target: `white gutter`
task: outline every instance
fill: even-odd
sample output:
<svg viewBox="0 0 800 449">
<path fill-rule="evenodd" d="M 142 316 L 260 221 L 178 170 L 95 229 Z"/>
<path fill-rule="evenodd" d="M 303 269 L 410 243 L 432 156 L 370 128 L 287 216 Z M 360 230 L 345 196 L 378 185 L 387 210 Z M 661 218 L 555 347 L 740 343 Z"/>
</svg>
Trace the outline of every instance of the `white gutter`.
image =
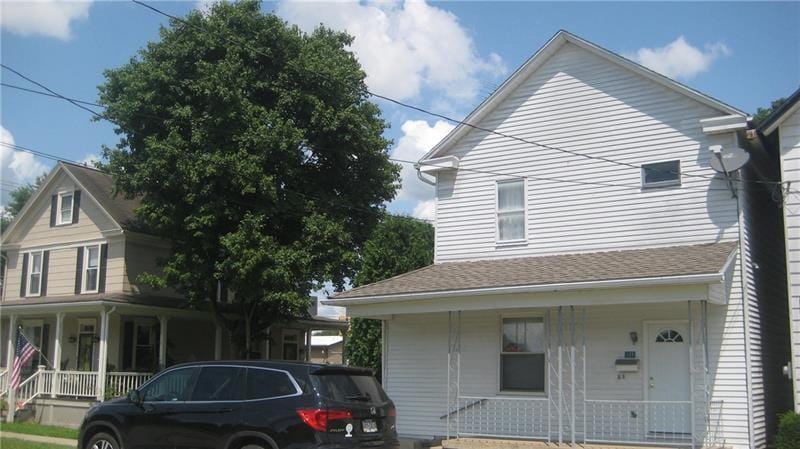
<svg viewBox="0 0 800 449">
<path fill-rule="evenodd" d="M 724 281 L 724 272 L 708 274 L 622 279 L 565 283 L 483 288 L 412 293 L 385 295 L 377 295 L 365 297 L 321 300 L 322 304 L 333 306 L 343 306 L 365 304 L 420 300 L 436 298 L 477 296 L 503 294 L 571 291 L 578 290 L 670 285 L 710 284 Z"/>
</svg>

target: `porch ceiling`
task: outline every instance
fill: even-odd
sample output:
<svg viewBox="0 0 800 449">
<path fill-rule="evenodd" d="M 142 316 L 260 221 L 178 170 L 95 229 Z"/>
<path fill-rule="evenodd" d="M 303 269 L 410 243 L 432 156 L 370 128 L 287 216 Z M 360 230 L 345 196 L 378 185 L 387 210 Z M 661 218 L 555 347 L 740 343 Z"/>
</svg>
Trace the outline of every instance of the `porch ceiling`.
<svg viewBox="0 0 800 449">
<path fill-rule="evenodd" d="M 710 300 L 714 302 L 724 302 L 726 295 L 715 294 L 716 290 L 724 289 L 739 243 L 735 241 L 717 243 L 589 253 L 445 263 L 436 264 L 395 277 L 338 294 L 324 303 L 330 305 L 349 307 L 349 312 L 402 301 L 405 305 L 446 298 L 465 300 L 469 297 L 473 310 L 481 307 L 474 302 L 489 295 L 493 298 L 489 308 L 499 308 L 501 298 L 509 300 L 509 306 L 520 307 L 519 300 L 528 301 L 528 307 L 540 305 L 555 305 L 570 301 L 574 304 L 651 302 L 694 300 Z M 544 302 L 533 304 L 529 303 L 535 297 Z M 407 308 L 405 313 L 416 313 L 412 308 Z M 610 295 L 609 303 L 602 299 Z"/>
</svg>

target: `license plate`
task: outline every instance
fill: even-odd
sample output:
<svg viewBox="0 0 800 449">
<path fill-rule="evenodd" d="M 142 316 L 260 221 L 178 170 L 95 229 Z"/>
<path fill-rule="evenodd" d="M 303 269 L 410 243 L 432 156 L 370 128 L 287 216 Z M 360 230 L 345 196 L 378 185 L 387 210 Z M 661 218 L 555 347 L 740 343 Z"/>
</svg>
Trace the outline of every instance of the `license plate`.
<svg viewBox="0 0 800 449">
<path fill-rule="evenodd" d="M 377 424 L 374 420 L 363 420 L 362 423 L 362 428 L 364 433 L 374 433 L 378 431 Z"/>
</svg>

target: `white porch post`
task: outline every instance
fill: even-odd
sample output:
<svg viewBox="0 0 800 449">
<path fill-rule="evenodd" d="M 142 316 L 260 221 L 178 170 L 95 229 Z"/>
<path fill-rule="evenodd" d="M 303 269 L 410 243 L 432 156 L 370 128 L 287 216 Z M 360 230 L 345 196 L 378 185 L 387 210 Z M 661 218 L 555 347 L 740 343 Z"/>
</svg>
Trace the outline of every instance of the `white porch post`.
<svg viewBox="0 0 800 449">
<path fill-rule="evenodd" d="M 107 368 L 108 350 L 109 318 L 111 312 L 104 309 L 101 311 L 100 328 L 99 357 L 98 360 L 97 382 L 96 386 L 97 392 L 97 401 L 103 401 L 105 396 L 106 372 Z"/>
<path fill-rule="evenodd" d="M 9 331 L 7 343 L 7 359 L 6 363 L 8 384 L 10 385 L 10 378 L 13 364 L 15 349 L 15 340 L 17 328 L 17 316 L 12 314 L 9 318 Z M 9 406 L 6 418 L 6 422 L 13 422 L 16 408 L 16 392 L 8 388 L 8 404 Z"/>
<path fill-rule="evenodd" d="M 167 337 L 168 333 L 167 328 L 169 317 L 164 315 L 159 315 L 160 330 L 159 351 L 159 368 L 163 370 L 166 366 Z"/>
<path fill-rule="evenodd" d="M 54 372 L 52 378 L 51 397 L 56 397 L 59 393 L 58 389 L 59 383 L 62 349 L 61 341 L 63 330 L 63 324 L 65 313 L 59 311 L 56 315 L 56 327 L 54 341 L 53 368 Z"/>
<path fill-rule="evenodd" d="M 222 356 L 222 329 L 220 325 L 216 325 L 215 330 L 215 341 L 214 360 L 221 360 Z"/>
</svg>

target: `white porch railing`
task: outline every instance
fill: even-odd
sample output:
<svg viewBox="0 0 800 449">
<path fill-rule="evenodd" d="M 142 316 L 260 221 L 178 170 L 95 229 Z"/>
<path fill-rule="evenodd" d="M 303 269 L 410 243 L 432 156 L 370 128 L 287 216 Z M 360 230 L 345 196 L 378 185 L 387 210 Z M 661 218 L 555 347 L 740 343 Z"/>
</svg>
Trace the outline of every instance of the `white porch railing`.
<svg viewBox="0 0 800 449">
<path fill-rule="evenodd" d="M 15 402 L 21 406 L 25 406 L 38 397 L 43 396 L 63 397 L 81 399 L 97 398 L 99 389 L 98 381 L 99 373 L 91 371 L 59 371 L 39 369 L 21 383 L 15 395 Z M 152 373 L 114 372 L 106 373 L 105 386 L 106 395 L 114 397 L 126 394 L 130 390 L 138 387 L 152 377 Z M 7 387 L 2 390 L 4 395 L 8 393 Z"/>
<path fill-rule="evenodd" d="M 119 396 L 127 394 L 131 390 L 137 388 L 152 377 L 153 373 L 120 372 L 109 372 L 106 376 L 106 395 Z"/>
<path fill-rule="evenodd" d="M 673 445 L 692 445 L 692 401 L 641 401 L 619 400 L 585 400 L 585 441 L 603 443 L 613 443 L 654 444 L 667 443 Z"/>
<path fill-rule="evenodd" d="M 550 401 L 546 398 L 514 397 L 491 397 L 459 396 L 458 401 L 458 408 L 450 413 L 456 415 L 457 434 L 461 436 L 502 437 L 511 437 L 537 439 L 547 439 L 550 431 L 551 412 L 555 414 L 554 410 L 549 409 Z"/>
<path fill-rule="evenodd" d="M 7 391 L 8 382 L 9 376 L 8 370 L 4 370 L 0 371 L 0 397 L 2 397 Z"/>
</svg>

